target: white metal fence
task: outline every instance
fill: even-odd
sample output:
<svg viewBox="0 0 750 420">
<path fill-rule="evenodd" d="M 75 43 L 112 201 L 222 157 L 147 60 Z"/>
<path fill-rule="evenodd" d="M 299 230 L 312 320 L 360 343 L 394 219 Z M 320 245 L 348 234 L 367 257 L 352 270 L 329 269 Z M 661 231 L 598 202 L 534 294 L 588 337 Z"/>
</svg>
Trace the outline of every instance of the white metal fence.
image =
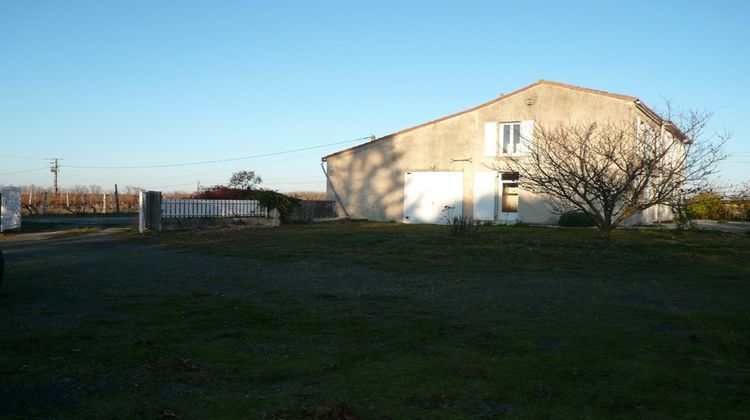
<svg viewBox="0 0 750 420">
<path fill-rule="evenodd" d="M 0 189 L 0 232 L 7 230 L 17 229 L 21 229 L 21 191 L 19 187 L 5 187 Z"/>
<path fill-rule="evenodd" d="M 212 217 L 268 217 L 268 212 L 267 208 L 261 206 L 257 200 L 225 200 L 203 199 L 163 199 L 161 203 L 161 217 L 166 218 Z"/>
</svg>

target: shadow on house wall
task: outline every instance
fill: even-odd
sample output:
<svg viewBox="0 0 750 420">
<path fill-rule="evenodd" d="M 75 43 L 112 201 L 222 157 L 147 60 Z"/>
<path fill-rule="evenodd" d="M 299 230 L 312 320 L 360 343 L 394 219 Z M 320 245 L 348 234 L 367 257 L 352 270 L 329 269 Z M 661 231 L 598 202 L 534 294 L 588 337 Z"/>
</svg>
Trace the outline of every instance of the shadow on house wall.
<svg viewBox="0 0 750 420">
<path fill-rule="evenodd" d="M 351 152 L 346 152 L 328 159 L 328 169 L 330 182 L 328 186 L 328 197 L 331 201 L 336 199 L 331 186 L 335 190 L 340 200 L 338 212 L 340 216 L 348 214 L 350 218 L 363 218 L 374 220 L 404 222 L 404 213 L 405 172 L 431 171 L 458 172 L 463 174 L 463 202 L 455 203 L 455 208 L 451 211 L 446 212 L 445 216 L 459 216 L 474 217 L 474 200 L 483 200 L 496 203 L 499 208 L 501 204 L 500 198 L 493 195 L 474 195 L 474 171 L 470 169 L 422 167 L 404 163 L 404 154 L 391 142 L 382 142 Z M 518 201 L 518 222 L 541 224 L 556 224 L 559 218 L 552 210 L 544 196 L 525 191 L 521 185 Z M 424 193 L 409 202 L 418 203 L 428 197 Z M 413 214 L 420 211 L 416 208 L 412 208 L 406 213 Z M 493 219 L 498 222 L 504 221 L 502 216 Z M 445 221 L 441 216 L 439 222 Z"/>
<path fill-rule="evenodd" d="M 381 143 L 329 158 L 327 165 L 329 180 L 327 191 L 329 200 L 336 200 L 333 191 L 334 189 L 340 201 L 338 211 L 339 215 L 348 215 L 352 218 L 364 218 L 374 220 L 386 220 L 402 221 L 403 215 L 403 204 L 404 174 L 402 158 L 402 153 L 394 149 L 390 141 Z"/>
</svg>

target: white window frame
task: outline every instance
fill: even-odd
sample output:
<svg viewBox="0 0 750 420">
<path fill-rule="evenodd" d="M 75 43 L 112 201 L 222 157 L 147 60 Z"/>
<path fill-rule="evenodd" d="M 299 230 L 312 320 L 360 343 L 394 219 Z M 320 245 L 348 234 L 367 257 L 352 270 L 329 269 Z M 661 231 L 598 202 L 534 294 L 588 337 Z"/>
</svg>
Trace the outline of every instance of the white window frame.
<svg viewBox="0 0 750 420">
<path fill-rule="evenodd" d="M 516 120 L 518 121 L 494 122 L 490 122 L 486 123 L 485 134 L 485 156 L 492 157 L 525 156 L 529 156 L 533 132 L 533 121 L 526 121 Z M 505 139 L 505 128 L 508 127 L 508 134 L 510 138 L 508 145 L 516 149 L 508 153 L 503 151 Z M 513 139 L 517 133 L 519 141 L 517 144 L 513 144 Z"/>
<path fill-rule="evenodd" d="M 498 137 L 499 141 L 498 148 L 499 156 L 520 156 L 522 150 L 521 121 L 517 121 L 515 122 L 506 122 L 498 124 L 499 133 Z M 509 149 L 515 149 L 514 151 L 508 152 L 504 151 L 506 140 L 506 126 L 508 129 L 508 144 Z M 513 143 L 517 135 L 518 144 Z"/>
</svg>

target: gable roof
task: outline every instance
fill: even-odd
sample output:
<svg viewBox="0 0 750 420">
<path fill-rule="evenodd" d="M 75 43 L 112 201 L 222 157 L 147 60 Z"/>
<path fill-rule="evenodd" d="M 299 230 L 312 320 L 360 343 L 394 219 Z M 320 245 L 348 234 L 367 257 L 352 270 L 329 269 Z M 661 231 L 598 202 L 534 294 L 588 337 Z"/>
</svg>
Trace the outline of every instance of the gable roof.
<svg viewBox="0 0 750 420">
<path fill-rule="evenodd" d="M 347 152 L 356 150 L 377 143 L 388 140 L 396 136 L 464 114 L 471 112 L 496 103 L 541 85 L 547 85 L 565 88 L 582 92 L 600 95 L 633 103 L 658 123 L 667 123 L 673 133 L 683 139 L 687 138 L 670 121 L 662 119 L 658 114 L 646 106 L 636 97 L 576 86 L 542 79 L 537 82 L 508 94 L 499 97 L 469 109 L 451 114 L 431 121 L 404 129 L 375 139 L 368 142 L 357 145 L 326 155 L 321 159 L 324 161 L 331 157 Z"/>
</svg>

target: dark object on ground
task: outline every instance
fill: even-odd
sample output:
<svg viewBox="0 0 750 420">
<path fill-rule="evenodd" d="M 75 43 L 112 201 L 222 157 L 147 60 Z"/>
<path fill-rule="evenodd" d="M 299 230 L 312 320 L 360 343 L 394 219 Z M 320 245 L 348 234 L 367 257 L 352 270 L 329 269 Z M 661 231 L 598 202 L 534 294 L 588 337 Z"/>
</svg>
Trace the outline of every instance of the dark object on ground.
<svg viewBox="0 0 750 420">
<path fill-rule="evenodd" d="M 320 219 L 335 218 L 337 215 L 334 201 L 320 200 L 301 200 L 291 209 L 290 218 L 292 222 L 304 222 L 316 219 Z"/>
<path fill-rule="evenodd" d="M 298 415 L 302 418 L 327 419 L 338 420 L 356 420 L 361 418 L 352 408 L 342 403 L 333 402 L 314 406 L 302 410 Z"/>
<path fill-rule="evenodd" d="M 560 226 L 567 227 L 589 227 L 594 226 L 593 219 L 589 214 L 579 211 L 573 211 L 562 214 L 558 222 Z"/>
</svg>

